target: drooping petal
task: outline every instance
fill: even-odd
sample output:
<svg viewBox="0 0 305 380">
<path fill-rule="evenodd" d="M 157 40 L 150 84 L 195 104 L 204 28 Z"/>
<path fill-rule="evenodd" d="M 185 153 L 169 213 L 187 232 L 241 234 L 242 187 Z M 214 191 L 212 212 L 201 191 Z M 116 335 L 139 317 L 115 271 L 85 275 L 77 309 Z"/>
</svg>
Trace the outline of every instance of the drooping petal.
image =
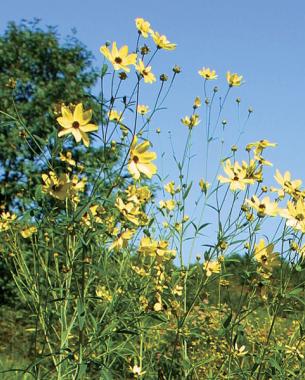
<svg viewBox="0 0 305 380">
<path fill-rule="evenodd" d="M 85 132 L 89 132 L 96 131 L 98 130 L 98 126 L 94 124 L 88 124 L 80 127 L 81 131 Z"/>
<path fill-rule="evenodd" d="M 81 130 L 80 131 L 81 137 L 85 146 L 88 147 L 89 147 L 90 143 L 90 142 L 89 138 L 87 134 Z"/>
<path fill-rule="evenodd" d="M 69 129 L 65 129 L 60 131 L 59 130 L 58 137 L 61 137 L 68 134 L 72 133 L 72 130 L 74 129 L 70 128 Z"/>
</svg>

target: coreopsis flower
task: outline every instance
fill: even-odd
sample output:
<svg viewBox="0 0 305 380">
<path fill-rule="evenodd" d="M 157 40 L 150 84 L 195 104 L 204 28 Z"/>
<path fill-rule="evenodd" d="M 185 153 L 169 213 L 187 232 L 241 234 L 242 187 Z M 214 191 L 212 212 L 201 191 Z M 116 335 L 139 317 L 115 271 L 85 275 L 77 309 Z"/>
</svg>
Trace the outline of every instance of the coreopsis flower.
<svg viewBox="0 0 305 380">
<path fill-rule="evenodd" d="M 135 204 L 139 204 L 141 205 L 147 202 L 151 197 L 151 192 L 148 186 L 137 187 L 134 185 L 130 185 L 125 192 L 126 192 L 127 196 L 127 200 L 130 202 L 134 202 Z"/>
<path fill-rule="evenodd" d="M 243 76 L 240 76 L 236 73 L 230 73 L 230 71 L 228 71 L 226 75 L 226 78 L 228 83 L 230 87 L 236 86 L 240 86 L 242 84 Z"/>
<path fill-rule="evenodd" d="M 287 219 L 287 225 L 292 227 L 297 230 L 299 230 L 303 233 L 305 233 L 305 203 L 303 199 L 299 198 L 296 202 L 288 201 L 287 204 L 287 208 L 285 209 L 280 209 L 279 211 L 279 215 L 284 218 Z"/>
<path fill-rule="evenodd" d="M 159 263 L 163 261 L 167 261 L 175 257 L 177 251 L 173 250 L 169 250 L 168 247 L 168 242 L 166 241 L 156 241 L 148 237 L 143 237 L 140 242 L 140 245 L 138 249 L 139 253 L 144 255 L 145 256 L 155 257 Z"/>
<path fill-rule="evenodd" d="M 194 114 L 190 116 L 185 116 L 185 117 L 181 119 L 182 124 L 183 124 L 189 128 L 190 129 L 191 129 L 196 126 L 200 123 L 199 116 L 198 114 Z"/>
<path fill-rule="evenodd" d="M 108 113 L 109 122 L 110 121 L 112 121 L 116 123 L 121 123 L 123 120 L 122 112 L 118 112 L 117 110 L 113 109 L 111 109 Z"/>
<path fill-rule="evenodd" d="M 262 167 L 258 165 L 256 161 L 252 159 L 251 159 L 249 163 L 242 161 L 242 167 L 246 172 L 246 177 L 250 179 L 252 179 L 256 182 L 262 182 L 263 180 L 263 176 Z"/>
<path fill-rule="evenodd" d="M 158 49 L 170 50 L 174 50 L 176 48 L 176 44 L 170 42 L 165 35 L 161 35 L 157 32 L 151 31 L 151 36 L 156 45 Z"/>
<path fill-rule="evenodd" d="M 108 249 L 117 251 L 123 248 L 126 248 L 128 244 L 128 242 L 133 236 L 135 232 L 134 230 L 126 229 L 122 231 L 119 231 L 118 227 L 117 229 L 116 227 L 112 233 L 113 236 L 115 236 L 115 239 Z"/>
<path fill-rule="evenodd" d="M 198 74 L 202 77 L 207 80 L 213 80 L 217 79 L 216 71 L 209 68 L 206 68 L 204 67 L 198 71 Z"/>
<path fill-rule="evenodd" d="M 77 175 L 75 175 L 72 177 L 71 184 L 71 191 L 74 192 L 84 192 L 87 181 L 87 179 L 88 178 L 84 177 L 80 179 Z"/>
<path fill-rule="evenodd" d="M 115 204 L 115 205 L 118 209 L 124 218 L 128 220 L 132 223 L 136 225 L 140 225 L 139 217 L 140 219 L 140 212 L 139 207 L 132 202 L 128 202 L 125 204 L 123 200 L 119 197 L 117 197 Z"/>
<path fill-rule="evenodd" d="M 200 97 L 196 97 L 193 104 L 193 108 L 196 109 L 200 107 L 201 105 L 201 101 Z"/>
<path fill-rule="evenodd" d="M 128 46 L 126 45 L 123 46 L 119 49 L 118 50 L 116 42 L 113 42 L 111 52 L 109 49 L 106 45 L 101 46 L 100 50 L 103 55 L 112 63 L 114 70 L 123 70 L 127 72 L 131 72 L 129 66 L 131 65 L 135 65 L 136 63 L 137 55 L 136 53 L 128 54 Z"/>
<path fill-rule="evenodd" d="M 291 173 L 288 171 L 286 171 L 283 176 L 279 171 L 280 170 L 276 170 L 276 173 L 274 177 L 277 182 L 281 187 L 280 189 L 279 189 L 272 187 L 270 191 L 277 192 L 279 198 L 284 198 L 285 194 L 290 194 L 293 198 L 297 199 L 302 195 L 302 191 L 300 189 L 302 182 L 300 179 L 294 180 L 291 179 Z"/>
<path fill-rule="evenodd" d="M 138 105 L 137 108 L 137 112 L 142 115 L 144 115 L 149 112 L 149 107 L 146 105 Z"/>
<path fill-rule="evenodd" d="M 21 233 L 22 237 L 26 239 L 27 238 L 31 237 L 33 234 L 37 233 L 37 228 L 35 226 L 32 226 L 22 229 L 20 233 Z"/>
<path fill-rule="evenodd" d="M 109 302 L 111 302 L 113 298 L 109 290 L 104 286 L 99 285 L 96 289 L 96 296 L 100 298 L 104 301 Z"/>
<path fill-rule="evenodd" d="M 68 197 L 71 187 L 71 183 L 67 174 L 61 174 L 58 178 L 55 172 L 51 171 L 47 174 L 42 174 L 42 179 L 44 183 L 44 184 L 42 188 L 43 192 L 47 193 L 53 197 L 60 200 L 64 200 Z"/>
<path fill-rule="evenodd" d="M 164 208 L 169 211 L 172 211 L 176 206 L 176 202 L 172 199 L 168 200 L 164 201 L 162 199 L 159 203 L 159 205 L 161 209 Z"/>
<path fill-rule="evenodd" d="M 253 148 L 253 154 L 254 152 L 255 159 L 259 160 L 260 157 L 262 152 L 268 147 L 274 147 L 278 144 L 269 142 L 268 140 L 263 139 L 252 143 L 247 144 L 246 149 L 248 151 L 252 150 Z"/>
<path fill-rule="evenodd" d="M 203 267 L 206 272 L 206 276 L 209 277 L 214 273 L 220 273 L 221 269 L 221 263 L 218 261 L 206 261 L 203 265 Z"/>
<path fill-rule="evenodd" d="M 60 137 L 71 133 L 74 137 L 77 142 L 83 141 L 84 145 L 87 147 L 91 144 L 87 133 L 99 130 L 97 125 L 89 123 L 92 117 L 92 111 L 91 109 L 84 112 L 82 102 L 76 105 L 73 114 L 69 107 L 62 106 L 61 110 L 62 116 L 58 117 L 57 121 L 63 129 L 59 131 L 58 136 Z"/>
<path fill-rule="evenodd" d="M 76 165 L 76 161 L 74 160 L 72 156 L 72 152 L 71 151 L 67 151 L 66 154 L 60 153 L 60 160 L 63 162 L 65 162 L 71 166 L 75 166 Z"/>
<path fill-rule="evenodd" d="M 147 371 L 142 371 L 140 366 L 134 365 L 133 367 L 129 367 L 130 372 L 132 373 L 135 378 L 139 378 L 143 376 L 146 372 Z"/>
<path fill-rule="evenodd" d="M 174 195 L 176 193 L 175 186 L 175 182 L 173 181 L 171 181 L 165 185 L 164 186 L 165 191 L 172 195 Z"/>
<path fill-rule="evenodd" d="M 245 356 L 248 352 L 247 350 L 246 352 L 246 348 L 245 345 L 243 345 L 239 347 L 238 347 L 237 343 L 235 343 L 234 348 L 234 355 L 238 356 L 239 357 Z"/>
<path fill-rule="evenodd" d="M 208 189 L 210 186 L 210 184 L 202 178 L 201 178 L 199 182 L 199 186 L 202 192 L 206 194 L 208 190 Z"/>
<path fill-rule="evenodd" d="M 255 260 L 266 270 L 270 272 L 273 267 L 279 263 L 278 260 L 278 254 L 274 252 L 274 245 L 272 244 L 267 244 L 266 246 L 264 239 L 260 239 L 259 243 L 255 245 L 254 250 L 254 256 Z"/>
<path fill-rule="evenodd" d="M 146 140 L 141 143 L 137 145 L 138 138 L 135 136 L 131 145 L 130 152 L 130 156 L 128 164 L 128 170 L 134 179 L 139 180 L 142 174 L 150 178 L 158 171 L 155 165 L 150 162 L 154 160 L 158 157 L 155 152 L 147 152 L 150 146 L 150 142 Z"/>
<path fill-rule="evenodd" d="M 278 207 L 278 203 L 270 200 L 270 197 L 266 196 L 261 201 L 256 195 L 252 195 L 251 199 L 247 199 L 246 201 L 248 205 L 256 210 L 257 212 L 258 217 L 262 217 L 269 216 L 273 217 L 278 215 L 279 210 Z"/>
<path fill-rule="evenodd" d="M 241 190 L 245 190 L 246 186 L 254 183 L 254 180 L 250 178 L 247 178 L 247 174 L 246 169 L 241 166 L 240 165 L 236 160 L 232 166 L 230 159 L 228 159 L 227 161 L 226 159 L 224 166 L 224 170 L 228 177 L 225 177 L 221 175 L 217 177 L 220 183 L 229 183 L 230 185 L 230 190 L 232 191 Z"/>
<path fill-rule="evenodd" d="M 135 67 L 138 72 L 143 78 L 145 83 L 151 83 L 151 84 L 156 81 L 156 77 L 155 76 L 151 71 L 151 66 L 145 66 L 143 61 L 140 59 L 139 58 L 138 64 L 135 65 Z"/>
<path fill-rule="evenodd" d="M 0 230 L 1 232 L 6 231 L 10 228 L 13 223 L 17 218 L 17 215 L 12 213 L 3 211 L 0 215 Z"/>
<path fill-rule="evenodd" d="M 172 290 L 172 293 L 173 295 L 182 296 L 183 292 L 183 286 L 181 286 L 177 284 L 177 286 L 176 284 Z"/>
<path fill-rule="evenodd" d="M 89 227 L 93 226 L 93 222 L 101 224 L 102 223 L 104 223 L 104 218 L 102 218 L 102 214 L 103 214 L 105 210 L 99 205 L 92 205 L 94 206 L 90 206 L 88 212 L 86 212 L 83 216 L 81 220 L 81 222 Z"/>
<path fill-rule="evenodd" d="M 151 33 L 150 23 L 142 18 L 136 18 L 135 21 L 136 27 L 138 30 L 139 34 L 140 34 L 145 38 L 147 38 L 149 33 Z"/>
</svg>

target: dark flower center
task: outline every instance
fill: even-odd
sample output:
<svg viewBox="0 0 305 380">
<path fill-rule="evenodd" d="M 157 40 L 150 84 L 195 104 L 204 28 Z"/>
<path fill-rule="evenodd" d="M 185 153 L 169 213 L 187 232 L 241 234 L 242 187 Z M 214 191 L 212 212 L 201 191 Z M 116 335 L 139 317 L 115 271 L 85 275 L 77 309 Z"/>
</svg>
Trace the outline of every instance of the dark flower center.
<svg viewBox="0 0 305 380">
<path fill-rule="evenodd" d="M 296 215 L 295 219 L 299 221 L 303 221 L 304 219 L 304 215 L 303 214 L 300 214 Z"/>
<path fill-rule="evenodd" d="M 81 126 L 80 125 L 78 121 L 74 121 L 72 124 L 72 127 L 76 129 L 77 129 Z"/>
<path fill-rule="evenodd" d="M 139 161 L 139 157 L 137 156 L 133 156 L 133 161 L 134 163 L 138 163 Z"/>
<path fill-rule="evenodd" d="M 114 59 L 115 63 L 120 64 L 122 63 L 122 58 L 121 57 L 117 57 Z"/>
</svg>

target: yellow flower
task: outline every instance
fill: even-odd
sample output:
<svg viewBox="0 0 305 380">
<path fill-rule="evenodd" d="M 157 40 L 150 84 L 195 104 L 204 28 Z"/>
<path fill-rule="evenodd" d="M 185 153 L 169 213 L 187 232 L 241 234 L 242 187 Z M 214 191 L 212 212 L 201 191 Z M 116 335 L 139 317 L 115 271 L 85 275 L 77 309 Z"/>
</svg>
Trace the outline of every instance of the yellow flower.
<svg viewBox="0 0 305 380">
<path fill-rule="evenodd" d="M 63 162 L 67 162 L 69 165 L 74 166 L 76 165 L 76 163 L 74 159 L 72 157 L 72 152 L 68 151 L 67 150 L 66 154 L 60 153 L 60 160 Z"/>
<path fill-rule="evenodd" d="M 119 113 L 117 110 L 113 109 L 111 109 L 108 113 L 109 122 L 110 121 L 114 121 L 115 123 L 119 123 L 123 121 L 122 112 Z"/>
<path fill-rule="evenodd" d="M 263 139 L 252 143 L 250 143 L 246 146 L 246 150 L 252 150 L 254 147 L 254 154 L 256 155 L 260 155 L 265 148 L 270 147 L 274 147 L 278 144 L 269 142 L 268 140 Z"/>
<path fill-rule="evenodd" d="M 53 197 L 58 199 L 60 200 L 64 200 L 68 197 L 71 186 L 71 183 L 67 174 L 61 174 L 59 178 L 53 171 L 50 171 L 49 174 L 42 174 L 42 179 L 44 183 L 42 190 L 47 193 Z"/>
<path fill-rule="evenodd" d="M 142 115 L 144 115 L 149 112 L 149 107 L 145 105 L 138 105 L 137 108 L 137 112 Z"/>
<path fill-rule="evenodd" d="M 265 269 L 271 271 L 272 267 L 278 264 L 278 254 L 273 252 L 274 248 L 274 244 L 270 244 L 266 245 L 264 239 L 260 239 L 259 243 L 255 245 L 254 250 L 254 257 L 257 262 Z"/>
<path fill-rule="evenodd" d="M 245 189 L 248 184 L 252 184 L 254 183 L 254 179 L 247 178 L 247 174 L 246 169 L 241 167 L 239 163 L 236 161 L 232 166 L 230 159 L 227 159 L 224 165 L 224 170 L 228 177 L 229 178 L 222 176 L 218 176 L 218 180 L 222 183 L 230 183 L 230 190 L 234 191 L 239 190 L 245 190 Z"/>
<path fill-rule="evenodd" d="M 92 132 L 98 130 L 98 126 L 89 123 L 92 117 L 92 109 L 84 112 L 82 102 L 76 105 L 73 114 L 68 107 L 62 106 L 61 110 L 62 116 L 57 118 L 58 122 L 63 129 L 57 133 L 59 137 L 72 133 L 77 143 L 82 140 L 85 146 L 88 147 L 90 143 L 87 132 Z"/>
<path fill-rule="evenodd" d="M 151 33 L 150 23 L 142 18 L 136 18 L 135 21 L 135 23 L 139 33 L 145 38 L 147 38 L 149 33 Z"/>
<path fill-rule="evenodd" d="M 199 185 L 202 192 L 206 194 L 208 190 L 208 189 L 210 186 L 211 185 L 207 182 L 202 178 L 201 178 L 199 182 Z"/>
<path fill-rule="evenodd" d="M 140 242 L 140 245 L 138 250 L 140 254 L 143 254 L 144 256 L 148 256 L 156 258 L 157 262 L 160 263 L 163 261 L 167 261 L 175 257 L 177 251 L 173 250 L 169 250 L 168 247 L 168 242 L 164 241 L 155 241 L 148 237 L 143 237 Z"/>
<path fill-rule="evenodd" d="M 83 224 L 88 225 L 86 226 L 91 227 L 93 223 L 93 222 L 101 224 L 102 222 L 103 224 L 105 220 L 101 216 L 104 210 L 103 209 L 100 205 L 94 205 L 90 207 L 89 206 L 89 211 L 84 214 L 81 220 Z"/>
<path fill-rule="evenodd" d="M 249 163 L 249 164 L 244 161 L 242 161 L 242 167 L 246 172 L 246 178 L 251 179 L 254 181 L 258 182 L 262 182 L 263 180 L 262 166 L 258 166 L 257 162 L 255 160 L 251 159 Z"/>
<path fill-rule="evenodd" d="M 151 35 L 157 47 L 157 48 L 167 50 L 173 50 L 176 48 L 176 44 L 172 43 L 170 43 L 165 35 L 161 35 L 157 32 L 151 31 Z"/>
<path fill-rule="evenodd" d="M 107 290 L 105 286 L 102 286 L 98 285 L 96 289 L 96 293 L 97 297 L 98 297 L 107 302 L 111 302 L 113 298 L 109 290 Z"/>
<path fill-rule="evenodd" d="M 145 67 L 144 63 L 140 58 L 138 62 L 138 63 L 135 67 L 136 69 L 141 75 L 144 79 L 144 82 L 147 83 L 152 83 L 156 81 L 155 75 L 151 72 L 151 66 L 147 66 Z"/>
<path fill-rule="evenodd" d="M 110 51 L 106 45 L 101 46 L 100 50 L 103 55 L 111 62 L 114 68 L 114 70 L 121 70 L 121 69 L 129 73 L 130 69 L 128 66 L 136 64 L 137 54 L 133 53 L 128 55 L 128 46 L 126 45 L 123 46 L 118 50 L 116 42 L 113 42 L 112 46 L 112 50 L 110 53 Z"/>
<path fill-rule="evenodd" d="M 119 232 L 118 228 L 115 228 L 112 234 L 116 236 L 116 238 L 113 242 L 108 249 L 111 250 L 115 250 L 117 251 L 123 248 L 126 248 L 129 240 L 131 239 L 135 232 L 136 231 L 127 229 L 120 232 Z"/>
<path fill-rule="evenodd" d="M 258 217 L 270 216 L 273 217 L 277 215 L 278 215 L 279 210 L 278 209 L 278 203 L 276 202 L 272 202 L 268 196 L 263 198 L 262 200 L 259 200 L 257 196 L 253 195 L 251 198 L 246 200 L 247 204 L 249 204 L 250 207 L 254 208 L 257 212 Z"/>
<path fill-rule="evenodd" d="M 196 97 L 194 101 L 193 108 L 196 109 L 200 107 L 201 105 L 201 101 L 200 97 Z"/>
<path fill-rule="evenodd" d="M 226 75 L 227 81 L 230 87 L 235 86 L 240 86 L 242 84 L 243 76 L 240 76 L 236 73 L 230 73 L 230 71 L 228 71 Z"/>
<path fill-rule="evenodd" d="M 181 119 L 181 122 L 190 129 L 191 129 L 196 126 L 200 123 L 199 116 L 198 114 L 194 114 L 189 117 L 190 116 L 185 116 L 185 117 Z"/>
<path fill-rule="evenodd" d="M 296 180 L 291 180 L 291 173 L 288 171 L 286 171 L 283 176 L 279 171 L 280 170 L 276 170 L 276 173 L 274 177 L 275 179 L 282 188 L 281 189 L 271 188 L 271 191 L 276 192 L 277 192 L 279 197 L 282 198 L 284 197 L 286 193 L 297 199 L 298 198 L 303 194 L 300 190 L 300 186 L 302 185 L 302 181 L 300 179 Z"/>
<path fill-rule="evenodd" d="M 13 222 L 17 219 L 17 215 L 16 214 L 12 214 L 9 212 L 5 212 L 3 211 L 0 215 L 0 231 L 7 231 L 10 227 Z"/>
<path fill-rule="evenodd" d="M 206 261 L 203 266 L 205 271 L 206 271 L 206 276 L 209 277 L 214 273 L 220 273 L 221 269 L 221 264 L 217 261 Z"/>
<path fill-rule="evenodd" d="M 203 67 L 203 68 L 198 71 L 198 74 L 202 77 L 207 80 L 213 80 L 217 79 L 216 71 L 208 68 Z"/>
<path fill-rule="evenodd" d="M 159 205 L 161 209 L 164 208 L 168 210 L 168 211 L 172 211 L 175 207 L 176 206 L 176 202 L 172 199 L 171 200 L 167 200 L 165 201 L 161 200 L 159 203 Z"/>
<path fill-rule="evenodd" d="M 138 187 L 138 188 L 134 185 L 130 185 L 125 192 L 126 192 L 127 196 L 127 200 L 130 202 L 134 202 L 136 204 L 141 204 L 145 203 L 150 199 L 151 195 L 151 191 L 150 191 L 148 186 Z"/>
<path fill-rule="evenodd" d="M 175 182 L 173 181 L 171 181 L 165 185 L 164 186 L 165 192 L 166 190 L 169 194 L 174 195 L 176 191 L 175 188 Z"/>
<path fill-rule="evenodd" d="M 30 237 L 37 232 L 37 228 L 34 226 L 32 226 L 24 229 L 20 232 L 23 238 L 28 238 Z"/>
<path fill-rule="evenodd" d="M 116 200 L 115 205 L 123 216 L 125 218 L 131 222 L 136 225 L 140 224 L 139 218 L 140 216 L 140 212 L 139 207 L 132 202 L 127 202 L 126 205 L 120 197 L 119 196 Z"/>
<path fill-rule="evenodd" d="M 141 143 L 137 146 L 137 137 L 135 136 L 132 143 L 130 150 L 130 157 L 128 165 L 128 170 L 134 179 L 139 180 L 141 173 L 150 178 L 158 171 L 155 165 L 150 162 L 154 160 L 158 157 L 155 152 L 147 152 L 150 146 L 150 142 L 146 140 Z"/>
<path fill-rule="evenodd" d="M 296 202 L 288 201 L 287 204 L 287 208 L 285 209 L 280 209 L 279 212 L 280 216 L 287 219 L 287 225 L 292 227 L 297 230 L 299 230 L 303 233 L 305 233 L 305 203 L 303 199 L 299 198 Z"/>
</svg>

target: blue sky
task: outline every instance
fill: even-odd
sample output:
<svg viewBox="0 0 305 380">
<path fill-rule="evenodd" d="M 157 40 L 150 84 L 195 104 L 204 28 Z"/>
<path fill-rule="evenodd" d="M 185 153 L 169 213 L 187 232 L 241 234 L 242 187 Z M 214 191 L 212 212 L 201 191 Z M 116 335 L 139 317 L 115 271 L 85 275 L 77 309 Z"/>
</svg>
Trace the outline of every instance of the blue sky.
<svg viewBox="0 0 305 380">
<path fill-rule="evenodd" d="M 305 178 L 304 162 L 305 158 L 304 142 L 305 136 L 305 98 L 304 94 L 305 82 L 305 2 L 301 0 L 294 0 L 293 4 L 283 0 L 258 0 L 254 1 L 234 0 L 214 0 L 166 1 L 156 0 L 152 2 L 130 1 L 67 0 L 63 1 L 21 0 L 3 0 L 0 18 L 0 32 L 3 32 L 8 21 L 26 19 L 37 17 L 42 19 L 42 24 L 51 25 L 58 25 L 58 30 L 64 36 L 76 26 L 78 38 L 96 55 L 96 65 L 101 65 L 103 59 L 98 49 L 107 40 L 114 40 L 121 44 L 135 45 L 136 34 L 134 23 L 135 17 L 142 17 L 150 21 L 154 29 L 167 35 L 170 41 L 177 43 L 177 49 L 172 52 L 160 52 L 159 63 L 156 67 L 156 73 L 169 72 L 174 64 L 179 64 L 183 69 L 166 103 L 168 110 L 157 117 L 154 127 L 162 129 L 162 134 L 158 139 L 159 149 L 166 150 L 168 146 L 167 130 L 171 130 L 175 146 L 179 152 L 187 135 L 187 129 L 180 124 L 180 118 L 191 112 L 194 97 L 203 93 L 202 82 L 196 71 L 204 65 L 215 69 L 221 78 L 216 83 L 224 93 L 226 89 L 225 74 L 228 69 L 243 75 L 246 83 L 241 87 L 232 89 L 229 101 L 231 105 L 223 115 L 228 121 L 227 138 L 233 142 L 237 134 L 236 104 L 234 100 L 237 96 L 241 98 L 241 113 L 245 115 L 249 105 L 254 108 L 254 112 L 240 141 L 241 145 L 260 139 L 265 138 L 278 143 L 278 148 L 268 152 L 267 156 L 280 170 L 291 170 L 293 177 Z M 194 152 L 196 156 L 190 173 L 198 178 L 203 175 L 204 159 L 202 144 L 203 133 L 202 124 L 194 130 Z M 173 172 L 173 162 L 167 161 L 162 164 L 164 172 Z M 272 170 L 268 169 L 269 180 L 272 181 Z M 239 158 L 247 158 L 241 151 Z"/>
<path fill-rule="evenodd" d="M 117 40 L 119 44 L 134 42 L 134 18 L 140 16 L 148 19 L 156 30 L 166 34 L 168 38 L 178 44 L 177 51 L 163 54 L 164 63 L 170 67 L 175 63 L 181 65 L 183 69 L 168 105 L 170 109 L 170 129 L 181 132 L 179 118 L 188 112 L 195 95 L 200 95 L 201 89 L 197 69 L 205 65 L 214 67 L 221 76 L 229 69 L 244 75 L 246 83 L 242 88 L 236 89 L 234 96 L 240 96 L 244 108 L 251 104 L 255 110 L 245 141 L 260 138 L 266 138 L 278 142 L 279 146 L 271 155 L 275 165 L 283 170 L 291 169 L 294 176 L 303 176 L 305 124 L 304 110 L 305 66 L 305 2 L 301 0 L 293 0 L 293 7 L 283 0 L 262 0 L 250 1 L 238 0 L 164 1 L 156 0 L 151 2 L 135 1 L 113 1 L 89 0 L 85 2 L 78 0 L 53 1 L 29 0 L 3 0 L 0 18 L 0 31 L 3 32 L 7 21 L 40 17 L 45 24 L 58 25 L 61 35 L 68 34 L 72 27 L 77 27 L 79 37 L 94 53 L 97 59 L 97 64 L 101 64 L 102 59 L 98 49 L 105 40 Z"/>
</svg>

